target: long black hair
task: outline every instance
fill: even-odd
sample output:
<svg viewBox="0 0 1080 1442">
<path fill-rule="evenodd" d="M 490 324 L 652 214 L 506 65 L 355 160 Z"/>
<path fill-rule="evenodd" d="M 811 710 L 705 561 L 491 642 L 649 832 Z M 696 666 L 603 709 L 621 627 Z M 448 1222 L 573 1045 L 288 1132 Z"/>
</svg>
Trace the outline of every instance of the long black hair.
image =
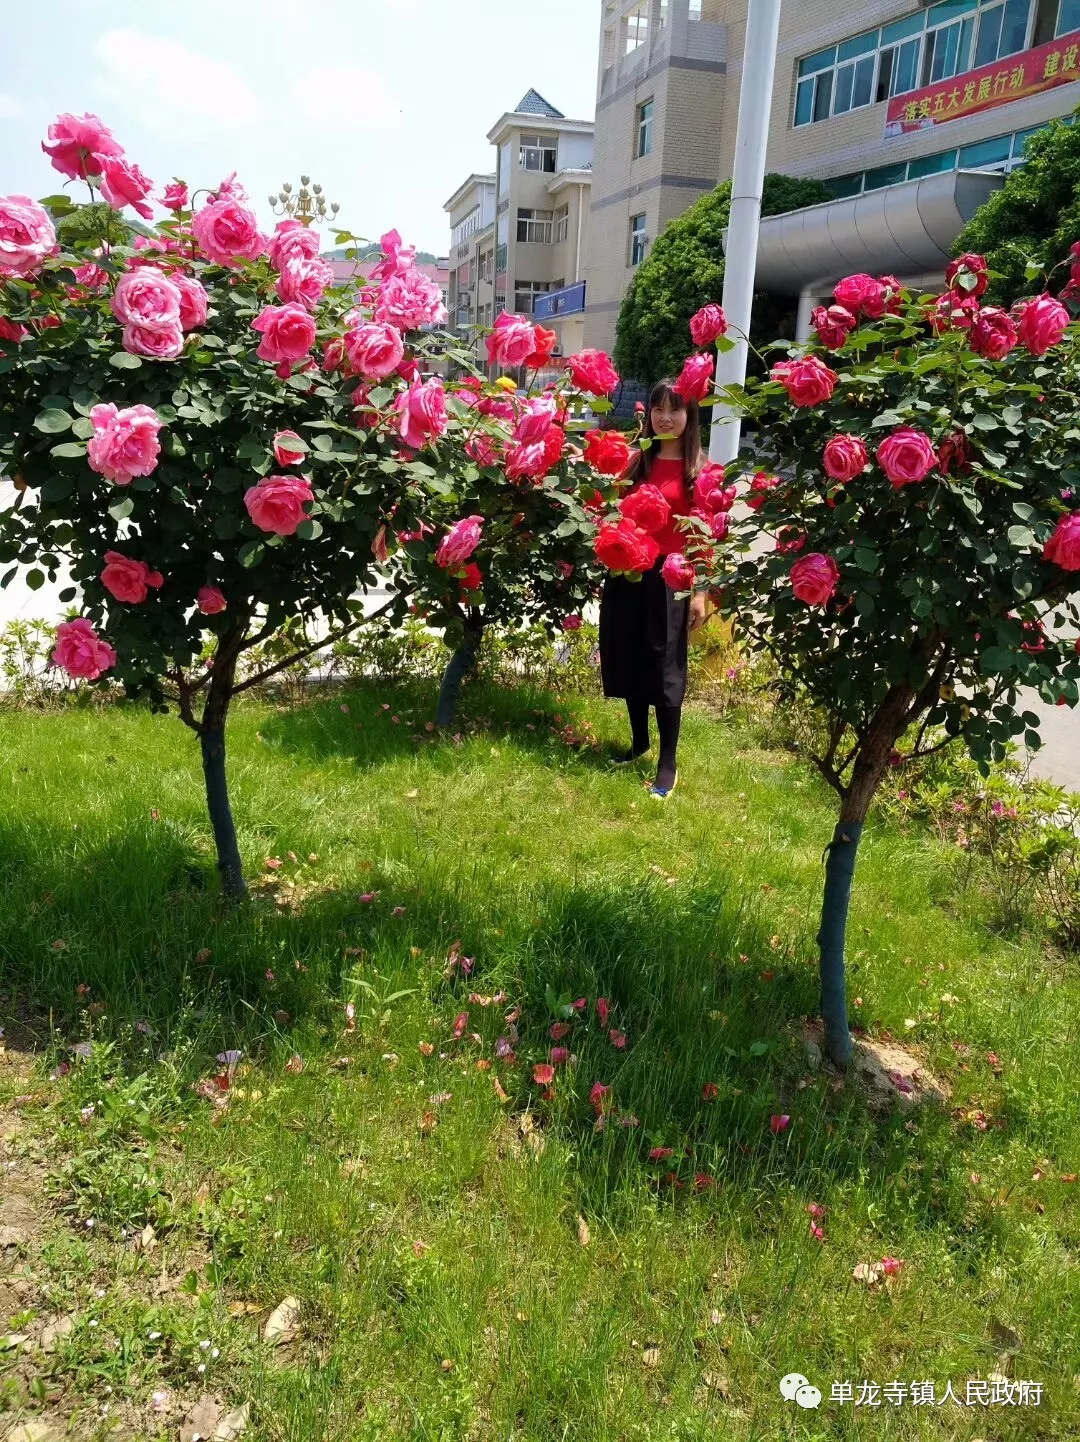
<svg viewBox="0 0 1080 1442">
<path fill-rule="evenodd" d="M 654 444 L 637 452 L 627 471 L 627 478 L 635 482 L 648 480 L 655 460 L 659 452 L 652 421 L 652 409 L 668 401 L 673 410 L 685 410 L 687 419 L 681 438 L 681 444 L 685 482 L 691 489 L 702 465 L 700 411 L 697 401 L 686 399 L 675 390 L 676 378 L 665 377 L 654 384 L 649 395 L 643 437 L 654 440 Z"/>
</svg>

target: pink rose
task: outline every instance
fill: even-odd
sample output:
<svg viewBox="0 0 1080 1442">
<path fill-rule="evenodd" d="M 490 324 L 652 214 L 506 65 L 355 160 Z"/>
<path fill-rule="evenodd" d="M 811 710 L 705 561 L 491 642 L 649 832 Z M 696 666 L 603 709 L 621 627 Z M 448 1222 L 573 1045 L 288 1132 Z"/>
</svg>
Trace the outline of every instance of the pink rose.
<svg viewBox="0 0 1080 1442">
<path fill-rule="evenodd" d="M 480 433 L 469 438 L 465 443 L 465 452 L 479 467 L 490 467 L 498 464 L 498 455 L 490 438 Z"/>
<path fill-rule="evenodd" d="M 368 321 L 347 332 L 345 338 L 345 348 L 351 371 L 373 381 L 381 380 L 395 372 L 404 355 L 404 345 L 401 333 L 391 325 Z"/>
<path fill-rule="evenodd" d="M 950 263 L 945 272 L 945 279 L 947 287 L 978 298 L 984 293 L 989 285 L 988 266 L 985 257 L 974 253 L 965 253 Z"/>
<path fill-rule="evenodd" d="M 93 263 L 86 263 L 74 269 L 75 279 L 78 285 L 86 289 L 95 290 L 103 289 L 110 281 L 109 273 L 99 266 Z"/>
<path fill-rule="evenodd" d="M 254 260 L 264 253 L 267 238 L 260 232 L 255 214 L 232 196 L 222 196 L 208 203 L 193 216 L 191 228 L 196 241 L 204 255 L 211 261 L 226 266 L 236 265 L 243 260 Z"/>
<path fill-rule="evenodd" d="M 223 593 L 219 588 L 207 585 L 200 588 L 197 594 L 197 608 L 201 613 L 209 615 L 217 614 L 227 609 L 227 602 Z"/>
<path fill-rule="evenodd" d="M 811 605 L 824 606 L 835 593 L 839 577 L 839 568 L 831 556 L 815 552 L 802 557 L 793 564 L 790 574 L 793 592 L 797 598 Z"/>
<path fill-rule="evenodd" d="M 522 442 L 543 441 L 554 422 L 558 404 L 552 396 L 537 396 L 528 399 L 516 424 L 514 432 L 514 440 Z"/>
<path fill-rule="evenodd" d="M 162 360 L 174 360 L 183 352 L 184 338 L 178 319 L 172 328 L 151 327 L 133 324 L 125 326 L 122 333 L 122 346 L 124 350 L 143 357 Z"/>
<path fill-rule="evenodd" d="M 537 440 L 526 442 L 513 442 L 506 452 L 505 466 L 507 478 L 513 480 L 524 478 L 541 479 L 550 468 L 545 440 Z"/>
<path fill-rule="evenodd" d="M 816 405 L 831 399 L 838 377 L 835 373 L 816 356 L 807 356 L 797 359 L 779 363 L 773 366 L 770 377 L 784 386 L 793 405 L 799 407 Z"/>
<path fill-rule="evenodd" d="M 294 255 L 288 259 L 281 271 L 276 287 L 278 296 L 282 301 L 299 303 L 309 310 L 314 310 L 321 300 L 326 289 L 334 284 L 334 276 L 331 266 L 319 257 L 309 258 Z"/>
<path fill-rule="evenodd" d="M 177 272 L 170 279 L 180 293 L 179 319 L 182 331 L 190 331 L 204 325 L 207 319 L 209 298 L 205 289 L 199 281 L 193 277 Z"/>
<path fill-rule="evenodd" d="M 577 614 L 570 614 L 564 616 L 561 621 L 561 625 L 564 632 L 571 632 L 579 630 L 582 624 L 582 617 Z"/>
<path fill-rule="evenodd" d="M 823 463 L 825 472 L 831 479 L 843 483 L 853 480 L 864 471 L 869 459 L 866 447 L 862 439 L 854 435 L 845 433 L 833 436 L 826 445 L 823 454 Z"/>
<path fill-rule="evenodd" d="M 811 321 L 822 344 L 831 350 L 838 350 L 842 348 L 848 336 L 857 326 L 857 318 L 842 305 L 834 305 L 827 308 L 820 306 L 814 309 L 811 316 Z"/>
<path fill-rule="evenodd" d="M 970 330 L 969 343 L 973 352 L 995 361 L 1003 359 L 1016 345 L 1018 340 L 1017 326 L 1009 314 L 998 307 L 984 307 Z"/>
<path fill-rule="evenodd" d="M 166 186 L 161 197 L 161 203 L 163 207 L 174 211 L 179 211 L 187 208 L 189 201 L 189 194 L 187 185 L 180 181 L 175 181 Z"/>
<path fill-rule="evenodd" d="M 273 441 L 273 454 L 278 465 L 289 466 L 302 463 L 307 454 L 307 449 L 298 434 L 291 430 L 283 430 L 275 434 Z M 291 443 L 301 442 L 299 446 Z"/>
<path fill-rule="evenodd" d="M 95 115 L 88 113 L 81 116 L 66 113 L 59 115 L 48 131 L 49 143 L 42 142 L 42 150 L 50 157 L 53 167 L 70 178 L 77 179 L 100 174 L 104 157 L 117 157 L 123 154 L 122 148 L 116 141 L 108 127 Z"/>
<path fill-rule="evenodd" d="M 1044 559 L 1054 563 L 1065 570 L 1074 571 L 1080 570 L 1080 511 L 1073 511 L 1059 520 L 1054 532 L 1045 545 L 1043 552 Z"/>
<path fill-rule="evenodd" d="M 536 349 L 536 328 L 525 316 L 503 312 L 498 316 L 493 331 L 485 338 L 489 364 L 511 368 L 523 365 Z"/>
<path fill-rule="evenodd" d="M 12 321 L 8 316 L 0 316 L 0 340 L 5 340 L 10 342 L 19 343 L 29 335 L 30 331 L 22 325 Z"/>
<path fill-rule="evenodd" d="M 260 530 L 284 536 L 291 536 L 306 518 L 305 505 L 314 499 L 310 482 L 302 476 L 268 475 L 245 493 L 244 502 L 252 521 Z"/>
<path fill-rule="evenodd" d="M 382 284 L 374 317 L 378 322 L 392 325 L 402 332 L 417 329 L 425 325 L 441 325 L 447 320 L 447 313 L 439 286 L 425 277 L 421 271 L 411 267 L 403 273 L 395 275 Z"/>
<path fill-rule="evenodd" d="M 409 388 L 398 397 L 393 408 L 399 415 L 398 431 L 406 446 L 419 450 L 431 440 L 439 438 L 447 430 L 447 411 L 445 391 L 441 379 L 437 377 L 425 383 L 415 378 Z"/>
<path fill-rule="evenodd" d="M 574 385 L 579 390 L 599 396 L 609 396 L 619 384 L 619 376 L 606 352 L 594 349 L 585 349 L 568 358 L 566 365 Z"/>
<path fill-rule="evenodd" d="M 737 496 L 737 487 L 725 485 L 726 475 L 723 465 L 713 462 L 705 462 L 695 480 L 694 493 L 694 504 L 706 513 L 725 512 L 731 510 Z"/>
<path fill-rule="evenodd" d="M 1067 308 L 1049 294 L 1045 293 L 1022 305 L 1018 330 L 1019 341 L 1035 356 L 1043 356 L 1049 348 L 1060 343 L 1070 323 L 1070 317 Z"/>
<path fill-rule="evenodd" d="M 677 552 L 672 552 L 665 558 L 662 568 L 662 576 L 667 585 L 674 591 L 682 591 L 689 590 L 693 585 L 695 577 L 695 570 L 693 565 L 684 554 Z"/>
<path fill-rule="evenodd" d="M 909 427 L 901 427 L 889 435 L 877 448 L 876 457 L 892 485 L 897 488 L 923 480 L 937 466 L 938 456 L 930 439 L 920 430 Z"/>
<path fill-rule="evenodd" d="M 37 273 L 45 259 L 58 251 L 55 231 L 51 219 L 43 208 L 28 196 L 17 194 L 0 198 L 0 276 L 28 276 Z"/>
<path fill-rule="evenodd" d="M 105 566 L 100 576 L 103 585 L 116 600 L 139 605 L 147 599 L 148 588 L 160 588 L 163 584 L 163 576 L 149 567 L 145 562 L 131 559 L 116 551 L 110 550 L 105 553 Z"/>
<path fill-rule="evenodd" d="M 969 330 L 977 319 L 980 307 L 976 297 L 957 291 L 947 290 L 937 298 L 931 317 L 931 322 L 936 335 L 951 329 L 960 330 Z"/>
<path fill-rule="evenodd" d="M 709 346 L 727 333 L 728 325 L 723 309 L 720 305 L 710 303 L 697 311 L 690 321 L 690 328 L 693 344 L 699 347 Z"/>
<path fill-rule="evenodd" d="M 380 237 L 380 245 L 385 258 L 372 268 L 370 276 L 373 281 L 381 283 L 412 268 L 415 263 L 416 247 L 404 247 L 398 230 L 394 229 Z"/>
<path fill-rule="evenodd" d="M 671 517 L 671 507 L 659 488 L 652 483 L 644 483 L 637 486 L 619 501 L 619 509 L 624 517 L 646 532 L 653 533 L 666 527 Z"/>
<path fill-rule="evenodd" d="M 90 621 L 84 617 L 72 621 L 60 623 L 56 629 L 56 644 L 50 660 L 73 677 L 89 680 L 94 680 L 105 671 L 115 666 L 117 658 L 115 650 L 98 637 Z"/>
<path fill-rule="evenodd" d="M 274 235 L 269 239 L 268 254 L 271 265 L 279 271 L 283 271 L 288 261 L 296 259 L 315 259 L 321 250 L 321 241 L 319 233 L 293 217 L 277 223 Z"/>
<path fill-rule="evenodd" d="M 710 392 L 711 380 L 715 367 L 715 362 L 711 353 L 695 353 L 685 360 L 682 370 L 673 387 L 675 393 L 690 401 L 700 401 Z"/>
<path fill-rule="evenodd" d="M 113 314 L 125 325 L 135 325 L 150 329 L 171 331 L 179 328 L 182 296 L 179 286 L 153 265 L 141 265 L 124 273 L 120 278 L 110 302 Z"/>
<path fill-rule="evenodd" d="M 259 358 L 278 364 L 296 361 L 307 355 L 316 338 L 316 322 L 301 305 L 292 303 L 279 306 L 266 306 L 250 327 L 261 333 L 262 337 L 256 353 Z"/>
<path fill-rule="evenodd" d="M 725 540 L 730 528 L 730 515 L 728 511 L 718 510 L 711 515 L 710 522 L 713 537 L 718 540 Z"/>
<path fill-rule="evenodd" d="M 87 460 L 91 469 L 120 485 L 126 485 L 136 476 L 147 476 L 157 468 L 160 451 L 158 435 L 162 425 L 154 410 L 142 403 L 122 410 L 110 403 L 94 405 L 89 416 L 94 430 L 87 447 Z"/>
<path fill-rule="evenodd" d="M 479 515 L 473 515 L 456 521 L 448 530 L 446 535 L 439 541 L 435 556 L 436 564 L 445 569 L 455 571 L 463 565 L 474 552 L 481 538 L 483 517 Z"/>
<path fill-rule="evenodd" d="M 854 315 L 861 315 L 873 319 L 884 316 L 888 300 L 888 293 L 881 281 L 865 273 L 860 273 L 842 279 L 834 288 L 834 298 L 838 305 L 842 306 Z"/>
<path fill-rule="evenodd" d="M 153 182 L 133 163 L 121 157 L 101 157 L 102 175 L 100 186 L 102 196 L 112 207 L 118 211 L 129 205 L 144 219 L 149 220 L 153 218 L 153 208 L 145 201 L 153 187 Z"/>
</svg>

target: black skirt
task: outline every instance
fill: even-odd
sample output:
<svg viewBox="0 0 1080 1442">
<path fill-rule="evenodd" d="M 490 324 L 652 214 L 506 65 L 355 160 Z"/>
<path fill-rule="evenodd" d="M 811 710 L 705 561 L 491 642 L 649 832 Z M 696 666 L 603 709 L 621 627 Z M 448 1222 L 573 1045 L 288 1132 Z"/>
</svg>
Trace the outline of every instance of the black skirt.
<svg viewBox="0 0 1080 1442">
<path fill-rule="evenodd" d="M 681 706 L 685 695 L 687 679 L 689 596 L 678 599 L 661 575 L 663 557 L 638 580 L 629 580 L 621 575 L 608 575 L 601 594 L 599 634 L 602 685 L 605 696 L 654 705 Z"/>
</svg>

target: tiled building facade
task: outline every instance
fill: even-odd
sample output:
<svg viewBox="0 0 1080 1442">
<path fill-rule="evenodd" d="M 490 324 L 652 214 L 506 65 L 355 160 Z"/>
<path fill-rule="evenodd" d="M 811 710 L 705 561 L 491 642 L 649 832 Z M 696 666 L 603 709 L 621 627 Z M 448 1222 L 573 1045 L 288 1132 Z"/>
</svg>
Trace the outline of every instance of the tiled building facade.
<svg viewBox="0 0 1080 1442">
<path fill-rule="evenodd" d="M 503 114 L 487 137 L 495 149 L 495 169 L 491 174 L 470 176 L 445 205 L 451 224 L 450 321 L 463 337 L 476 336 L 477 356 L 483 356 L 483 342 L 472 327 L 490 327 L 503 309 L 531 316 L 557 333 L 557 356 L 579 350 L 583 342 L 584 270 L 589 233 L 593 151 L 593 123 L 568 118 L 531 89 L 513 111 Z"/>
<path fill-rule="evenodd" d="M 787 0 L 782 9 L 767 166 L 772 171 L 824 179 L 837 198 L 833 204 L 764 222 L 759 260 L 763 282 L 796 295 L 826 288 L 844 268 L 888 270 L 911 277 L 932 277 L 967 214 L 1023 156 L 1025 138 L 1050 120 L 1071 114 L 1080 99 L 1080 0 L 861 0 Z M 748 0 L 600 0 L 601 31 L 585 343 L 611 348 L 620 302 L 639 262 L 662 227 L 732 171 Z"/>
</svg>

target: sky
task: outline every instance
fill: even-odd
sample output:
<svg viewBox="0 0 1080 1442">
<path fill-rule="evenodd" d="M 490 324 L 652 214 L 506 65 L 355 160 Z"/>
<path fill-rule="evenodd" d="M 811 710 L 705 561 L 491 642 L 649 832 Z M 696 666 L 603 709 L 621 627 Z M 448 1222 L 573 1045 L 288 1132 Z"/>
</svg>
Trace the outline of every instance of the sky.
<svg viewBox="0 0 1080 1442">
<path fill-rule="evenodd" d="M 571 119 L 594 117 L 600 6 L 596 0 L 217 0 L 189 0 L 169 5 L 138 0 L 48 0 L 48 25 L 35 5 L 4 6 L 4 65 L 0 75 L 0 194 L 54 195 L 66 183 L 39 148 L 50 123 L 60 112 L 93 112 L 106 122 L 131 159 L 156 182 L 155 195 L 175 176 L 195 187 L 212 187 L 235 169 L 267 229 L 273 222 L 267 197 L 305 173 L 340 204 L 339 223 L 373 241 L 396 225 L 406 242 L 443 256 L 449 248 L 449 222 L 442 205 L 470 173 L 494 170 L 494 151 L 485 134 L 532 86 Z M 75 199 L 86 198 L 85 187 L 68 181 Z"/>
</svg>

